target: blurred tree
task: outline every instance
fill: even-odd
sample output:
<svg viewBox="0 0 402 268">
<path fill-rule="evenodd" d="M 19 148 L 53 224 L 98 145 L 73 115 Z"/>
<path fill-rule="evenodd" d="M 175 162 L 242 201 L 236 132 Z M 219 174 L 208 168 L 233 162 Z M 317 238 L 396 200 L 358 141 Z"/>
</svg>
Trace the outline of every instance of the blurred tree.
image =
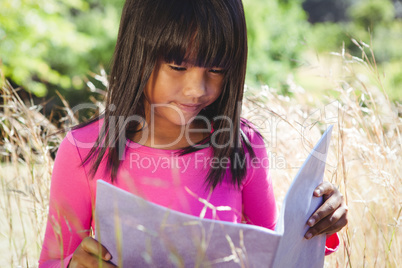
<svg viewBox="0 0 402 268">
<path fill-rule="evenodd" d="M 247 75 L 247 84 L 257 85 L 261 83 L 270 85 L 286 91 L 286 78 L 293 68 L 299 65 L 300 55 L 305 48 L 303 35 L 309 29 L 309 25 L 306 19 L 306 15 L 301 6 L 301 0 L 274 0 L 270 1 L 262 0 L 244 0 L 248 32 L 249 53 Z"/>
<path fill-rule="evenodd" d="M 362 49 L 366 49 L 366 53 L 370 54 L 369 47 L 374 51 L 377 67 L 387 75 L 384 78 L 384 84 L 391 98 L 395 100 L 400 100 L 402 83 L 402 69 L 400 68 L 402 60 L 402 21 L 402 5 L 401 0 L 352 0 L 350 5 L 345 12 L 345 21 L 340 21 L 336 23 L 329 21 L 315 23 L 306 34 L 306 38 L 310 46 L 319 53 L 331 51 L 338 51 L 344 45 L 348 52 L 359 57 L 361 56 L 361 51 L 351 40 L 352 38 L 367 44 Z M 329 2 L 325 0 L 306 0 L 305 2 Z"/>
<path fill-rule="evenodd" d="M 395 16 L 395 9 L 392 0 L 366 0 L 364 1 L 359 1 L 348 10 L 349 15 L 355 24 L 365 29 L 369 29 L 373 30 L 376 26 L 388 24 L 394 20 Z"/>
<path fill-rule="evenodd" d="M 395 6 L 397 2 L 393 2 L 390 0 L 354 0 L 354 2 L 346 11 L 347 21 L 335 23 L 330 22 L 320 23 L 315 23 L 311 29 L 306 35 L 309 42 L 316 50 L 320 52 L 339 49 L 344 43 L 346 48 L 353 54 L 360 55 L 360 50 L 351 40 L 351 38 L 364 41 L 369 44 L 372 39 L 372 44 L 376 52 L 376 58 L 379 63 L 393 59 L 402 59 L 402 50 L 399 49 L 402 45 L 401 19 L 396 19 L 396 10 Z M 326 1 L 324 0 L 316 0 L 319 1 Z"/>
<path fill-rule="evenodd" d="M 100 65 L 108 65 L 113 52 L 121 8 L 123 1 L 119 0 L 112 1 L 98 0 L 1 0 L 0 5 L 0 54 L 3 71 L 6 77 L 16 84 L 30 90 L 37 96 L 44 96 L 50 91 L 58 90 L 67 95 L 72 93 L 76 94 L 83 91 L 76 91 L 85 88 L 85 75 L 91 70 L 97 70 Z"/>
</svg>

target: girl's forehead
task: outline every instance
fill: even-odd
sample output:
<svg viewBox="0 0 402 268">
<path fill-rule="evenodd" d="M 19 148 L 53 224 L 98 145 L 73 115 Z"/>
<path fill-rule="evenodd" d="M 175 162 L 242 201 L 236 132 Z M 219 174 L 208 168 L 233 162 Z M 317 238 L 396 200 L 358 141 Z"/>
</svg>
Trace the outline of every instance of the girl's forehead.
<svg viewBox="0 0 402 268">
<path fill-rule="evenodd" d="M 173 62 L 177 64 L 186 64 L 199 67 L 227 67 L 231 57 L 228 57 L 229 48 L 232 47 L 226 40 L 220 38 L 220 43 L 216 40 L 207 40 L 208 38 L 202 34 L 204 32 L 195 30 L 195 32 L 174 38 L 172 43 L 168 38 L 165 43 L 160 46 L 159 51 L 161 57 L 166 62 Z"/>
</svg>

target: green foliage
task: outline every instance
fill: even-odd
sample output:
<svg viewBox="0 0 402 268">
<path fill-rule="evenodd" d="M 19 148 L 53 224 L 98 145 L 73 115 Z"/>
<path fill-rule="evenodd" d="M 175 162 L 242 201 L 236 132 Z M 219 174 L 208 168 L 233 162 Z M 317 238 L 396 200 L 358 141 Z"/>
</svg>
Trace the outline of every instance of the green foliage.
<svg viewBox="0 0 402 268">
<path fill-rule="evenodd" d="M 373 47 L 376 53 L 376 58 L 378 62 L 385 63 L 385 62 L 398 60 L 402 61 L 402 20 L 396 20 L 388 26 L 384 25 L 377 27 L 373 33 Z"/>
<path fill-rule="evenodd" d="M 349 21 L 337 23 L 328 22 L 315 24 L 311 27 L 311 31 L 307 33 L 307 39 L 312 47 L 318 52 L 331 51 L 337 50 L 344 45 L 347 50 L 352 54 L 358 56 L 360 55 L 360 51 L 351 41 L 351 39 L 361 40 L 371 45 L 375 51 L 377 63 L 398 59 L 402 59 L 402 50 L 399 48 L 402 47 L 402 21 L 399 19 L 395 19 L 395 8 L 390 0 L 370 0 L 368 1 L 358 1 L 348 9 Z"/>
<path fill-rule="evenodd" d="M 395 16 L 395 12 L 393 4 L 391 0 L 366 0 L 364 1 L 359 1 L 348 10 L 349 15 L 353 22 L 359 26 L 365 29 L 373 29 L 380 25 L 384 25 L 393 21 Z"/>
<path fill-rule="evenodd" d="M 347 46 L 350 42 L 351 44 L 350 39 L 345 31 L 347 24 L 341 23 L 324 22 L 322 23 L 317 23 L 312 26 L 310 31 L 306 33 L 306 38 L 310 46 L 315 50 L 320 53 L 324 52 L 333 51 L 337 51 L 343 44 L 343 42 L 347 42 Z"/>
<path fill-rule="evenodd" d="M 122 1 L 115 1 L 114 5 L 110 3 L 102 6 L 99 1 L 69 0 L 2 0 L 0 4 L 0 53 L 4 74 L 15 83 L 28 89 L 38 96 L 45 96 L 48 90 L 58 89 L 65 93 L 74 89 L 83 89 L 85 74 L 90 70 L 96 70 L 100 64 L 107 65 L 113 51 L 119 18 Z"/>
<path fill-rule="evenodd" d="M 244 4 L 248 29 L 249 58 L 248 62 L 247 83 L 254 85 L 261 83 L 282 87 L 285 83 L 286 77 L 293 68 L 297 66 L 301 54 L 304 49 L 303 45 L 304 41 L 303 36 L 304 32 L 308 30 L 309 26 L 306 20 L 306 16 L 301 6 L 300 1 L 296 0 L 281 1 L 279 0 L 272 1 L 260 0 L 245 0 Z"/>
<path fill-rule="evenodd" d="M 402 101 L 402 90 L 400 90 L 402 87 L 402 61 L 400 60 L 393 60 L 395 61 L 388 62 L 383 64 L 380 69 L 381 69 L 382 73 L 384 76 L 382 78 L 384 82 L 384 88 L 387 92 L 391 100 L 396 100 L 400 102 Z"/>
</svg>

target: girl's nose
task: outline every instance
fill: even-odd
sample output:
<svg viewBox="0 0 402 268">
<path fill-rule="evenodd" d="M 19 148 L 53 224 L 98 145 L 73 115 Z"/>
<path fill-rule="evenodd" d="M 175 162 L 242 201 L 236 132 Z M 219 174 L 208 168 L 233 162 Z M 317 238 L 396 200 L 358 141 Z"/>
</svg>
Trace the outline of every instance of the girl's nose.
<svg viewBox="0 0 402 268">
<path fill-rule="evenodd" d="M 201 68 L 193 68 L 193 69 L 189 74 L 186 80 L 187 80 L 185 85 L 184 88 L 184 95 L 188 97 L 198 98 L 204 96 L 206 93 L 206 84 L 205 71 Z"/>
</svg>

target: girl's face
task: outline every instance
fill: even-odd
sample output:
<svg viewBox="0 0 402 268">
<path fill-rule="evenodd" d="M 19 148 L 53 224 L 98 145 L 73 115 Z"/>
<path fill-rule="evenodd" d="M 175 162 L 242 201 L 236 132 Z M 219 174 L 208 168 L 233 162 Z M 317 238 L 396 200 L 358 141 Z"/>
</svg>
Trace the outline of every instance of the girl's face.
<svg viewBox="0 0 402 268">
<path fill-rule="evenodd" d="M 197 67 L 187 62 L 178 65 L 161 61 L 157 65 L 154 69 L 149 79 L 145 88 L 145 108 L 148 124 L 152 119 L 155 126 L 164 125 L 174 127 L 187 125 L 192 122 L 194 118 L 202 109 L 211 104 L 220 96 L 224 82 L 225 70 L 218 68 L 207 68 Z"/>
</svg>

